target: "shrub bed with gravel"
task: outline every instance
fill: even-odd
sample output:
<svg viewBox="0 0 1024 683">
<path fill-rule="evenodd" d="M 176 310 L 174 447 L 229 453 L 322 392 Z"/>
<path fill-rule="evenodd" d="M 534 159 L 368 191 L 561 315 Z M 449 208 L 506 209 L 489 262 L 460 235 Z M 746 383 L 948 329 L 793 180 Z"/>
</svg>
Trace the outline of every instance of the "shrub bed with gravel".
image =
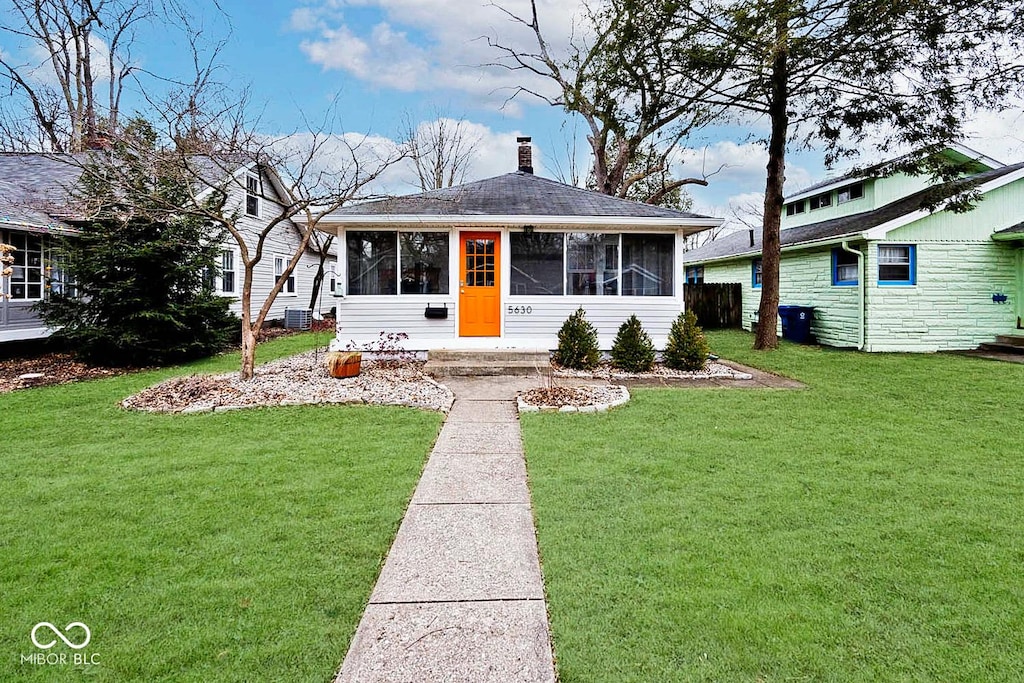
<svg viewBox="0 0 1024 683">
<path fill-rule="evenodd" d="M 422 362 L 389 363 L 363 362 L 361 375 L 340 380 L 330 377 L 325 367 L 323 351 L 311 351 L 257 366 L 254 378 L 246 382 L 239 379 L 237 373 L 214 375 L 197 375 L 173 378 L 139 392 L 121 402 L 123 408 L 155 412 L 193 413 L 254 407 L 317 404 L 365 404 L 406 406 L 447 412 L 454 400 L 452 392 L 422 372 Z"/>
</svg>

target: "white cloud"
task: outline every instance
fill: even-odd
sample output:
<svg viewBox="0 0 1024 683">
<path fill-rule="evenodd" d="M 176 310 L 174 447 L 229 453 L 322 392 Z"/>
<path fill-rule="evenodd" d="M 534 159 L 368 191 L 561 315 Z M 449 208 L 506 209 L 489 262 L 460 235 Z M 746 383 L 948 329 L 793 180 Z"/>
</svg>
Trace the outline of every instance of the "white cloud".
<svg viewBox="0 0 1024 683">
<path fill-rule="evenodd" d="M 315 162 L 306 174 L 307 180 L 321 174 L 325 186 L 346 178 L 350 179 L 357 163 L 362 165 L 364 171 L 379 168 L 381 160 L 396 157 L 401 145 L 400 141 L 382 136 L 368 136 L 352 133 L 329 136 L 321 145 Z M 517 167 L 517 138 L 523 134 L 519 131 L 494 131 L 485 125 L 463 120 L 462 125 L 467 140 L 474 139 L 478 141 L 465 180 L 467 182 L 515 171 Z M 362 192 L 362 196 L 404 195 L 420 192 L 417 176 L 411 160 L 404 160 L 391 166 Z M 273 140 L 275 150 L 281 157 L 289 157 L 297 163 L 304 159 L 304 153 L 314 144 L 314 136 L 309 133 L 298 133 Z M 541 175 L 545 172 L 540 160 L 541 155 L 534 149 L 535 170 Z M 425 121 L 416 125 L 427 126 L 430 122 Z"/>
<path fill-rule="evenodd" d="M 536 49 L 531 31 L 491 4 L 468 4 L 459 0 L 328 0 L 298 8 L 291 15 L 289 28 L 314 35 L 301 41 L 300 47 L 312 62 L 327 70 L 343 71 L 370 85 L 410 92 L 453 91 L 470 95 L 480 106 L 491 109 L 502 107 L 513 116 L 521 113 L 520 103 L 503 106 L 515 87 L 525 84 L 547 94 L 553 94 L 552 85 L 523 71 L 510 71 L 494 64 L 502 56 L 498 50 L 488 45 L 488 37 L 519 49 Z M 573 17 L 583 4 L 577 1 L 560 3 L 549 0 L 538 3 L 541 24 L 555 51 L 562 50 L 573 29 Z M 502 4 L 510 11 L 526 17 L 530 5 L 522 0 L 510 0 Z M 366 13 L 375 13 L 380 20 L 366 23 Z M 362 21 L 351 18 L 358 11 Z M 343 9 L 354 10 L 343 15 Z"/>
</svg>

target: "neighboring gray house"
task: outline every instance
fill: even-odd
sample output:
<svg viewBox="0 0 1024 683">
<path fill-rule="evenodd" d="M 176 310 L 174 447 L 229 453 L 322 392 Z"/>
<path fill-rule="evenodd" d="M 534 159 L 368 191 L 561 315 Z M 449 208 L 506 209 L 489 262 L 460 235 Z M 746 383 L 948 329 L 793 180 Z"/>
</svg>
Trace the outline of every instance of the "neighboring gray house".
<svg viewBox="0 0 1024 683">
<path fill-rule="evenodd" d="M 0 153 L 0 242 L 16 246 L 14 272 L 2 285 L 9 298 L 0 296 L 0 342 L 41 338 L 51 334 L 31 307 L 50 292 L 69 285 L 51 253 L 53 236 L 77 234 L 84 219 L 73 210 L 70 192 L 77 182 L 80 172 L 76 165 L 45 154 Z M 247 243 L 254 248 L 256 234 L 262 227 L 269 211 L 280 210 L 274 202 L 286 192 L 273 172 L 257 172 L 255 164 L 239 165 L 232 169 L 232 182 L 226 183 L 243 216 L 242 223 L 252 237 Z M 301 240 L 299 229 L 290 221 L 283 221 L 264 242 L 264 257 L 256 269 L 252 295 L 254 313 L 263 302 Z M 307 309 L 320 260 L 314 248 L 305 253 L 272 307 L 269 319 L 282 319 L 286 308 Z M 232 299 L 231 309 L 238 314 L 242 271 L 237 243 L 230 237 L 224 242 L 221 263 L 222 271 L 214 283 L 218 294 Z M 325 311 L 333 306 L 331 295 L 336 260 L 333 255 L 328 258 L 321 298 Z"/>
</svg>

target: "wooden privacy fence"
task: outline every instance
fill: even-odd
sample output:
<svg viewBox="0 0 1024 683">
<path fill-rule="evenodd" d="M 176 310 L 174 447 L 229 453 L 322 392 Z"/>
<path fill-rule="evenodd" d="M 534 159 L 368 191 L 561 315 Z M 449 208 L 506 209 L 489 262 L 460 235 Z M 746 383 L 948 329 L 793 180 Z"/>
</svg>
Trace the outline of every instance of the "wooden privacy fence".
<svg viewBox="0 0 1024 683">
<path fill-rule="evenodd" d="M 684 287 L 685 310 L 694 311 L 700 326 L 707 329 L 740 328 L 742 320 L 742 286 L 738 283 L 686 283 Z"/>
</svg>

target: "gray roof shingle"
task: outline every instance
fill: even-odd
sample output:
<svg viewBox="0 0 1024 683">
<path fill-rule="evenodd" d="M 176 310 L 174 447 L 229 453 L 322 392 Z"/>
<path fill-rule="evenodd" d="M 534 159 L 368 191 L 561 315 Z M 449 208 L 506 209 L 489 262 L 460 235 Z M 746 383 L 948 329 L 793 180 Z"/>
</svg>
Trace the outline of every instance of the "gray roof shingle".
<svg viewBox="0 0 1024 683">
<path fill-rule="evenodd" d="M 701 215 L 664 208 L 618 198 L 583 189 L 523 172 L 515 172 L 449 188 L 346 206 L 332 212 L 331 216 L 402 215 L 434 216 L 505 215 L 675 218 L 680 219 L 707 218 Z"/>
<path fill-rule="evenodd" d="M 962 180 L 950 182 L 914 193 L 874 210 L 782 230 L 780 234 L 781 246 L 786 247 L 855 235 L 905 215 L 924 209 L 938 201 L 952 196 L 967 186 L 976 186 L 1024 168 L 1024 162 L 976 174 Z M 726 235 L 708 244 L 684 254 L 682 260 L 688 264 L 761 252 L 761 230 L 754 230 L 754 246 L 750 245 L 749 231 Z"/>
</svg>

